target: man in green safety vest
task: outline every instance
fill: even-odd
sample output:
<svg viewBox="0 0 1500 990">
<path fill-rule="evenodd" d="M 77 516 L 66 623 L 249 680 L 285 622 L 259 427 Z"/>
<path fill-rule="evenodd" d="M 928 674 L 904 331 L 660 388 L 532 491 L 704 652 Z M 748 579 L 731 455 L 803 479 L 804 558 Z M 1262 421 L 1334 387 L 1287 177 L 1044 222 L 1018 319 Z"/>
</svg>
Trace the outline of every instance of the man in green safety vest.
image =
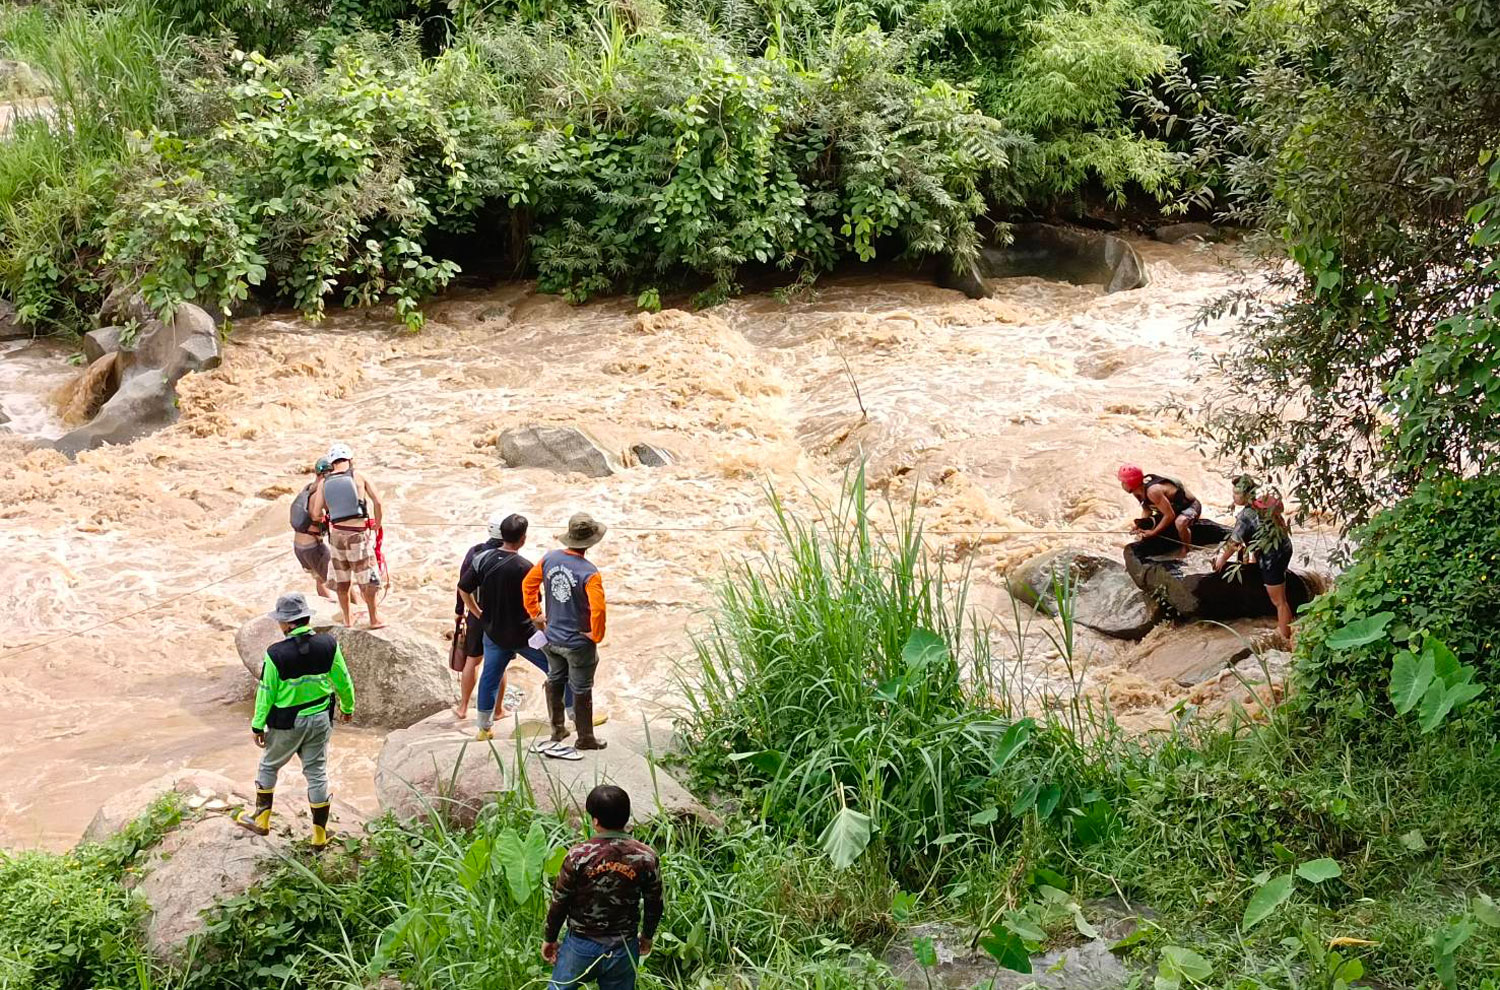
<svg viewBox="0 0 1500 990">
<path fill-rule="evenodd" d="M 351 721 L 355 707 L 354 690 L 340 646 L 332 635 L 312 633 L 310 607 L 301 592 L 281 595 L 272 614 L 286 638 L 266 648 L 251 729 L 257 746 L 264 750 L 256 780 L 256 805 L 253 813 L 240 812 L 236 823 L 260 835 L 269 835 L 274 793 L 278 772 L 295 754 L 299 758 L 307 783 L 313 823 L 312 848 L 318 852 L 327 846 L 330 802 L 327 761 L 335 696 L 345 722 Z"/>
</svg>

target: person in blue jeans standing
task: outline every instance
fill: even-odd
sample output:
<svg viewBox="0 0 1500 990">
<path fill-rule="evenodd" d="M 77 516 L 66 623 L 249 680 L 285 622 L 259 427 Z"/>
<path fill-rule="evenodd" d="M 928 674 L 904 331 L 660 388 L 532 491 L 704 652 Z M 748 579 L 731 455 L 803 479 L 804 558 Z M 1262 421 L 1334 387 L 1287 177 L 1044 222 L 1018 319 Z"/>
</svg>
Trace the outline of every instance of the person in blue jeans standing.
<svg viewBox="0 0 1500 990">
<path fill-rule="evenodd" d="M 541 650 L 527 644 L 537 631 L 523 603 L 522 583 L 533 564 L 519 553 L 526 541 L 529 520 L 518 514 L 511 514 L 498 522 L 499 546 L 480 549 L 474 553 L 461 573 L 458 590 L 470 615 L 477 616 L 483 624 L 482 648 L 484 660 L 478 687 L 477 712 L 479 742 L 492 739 L 492 726 L 501 700 L 505 672 L 511 660 L 519 655 L 546 674 L 550 666 Z M 574 706 L 571 691 L 565 701 L 569 710 Z"/>
<path fill-rule="evenodd" d="M 630 798 L 624 790 L 614 785 L 595 786 L 586 799 L 585 809 L 592 820 L 595 836 L 569 849 L 556 880 L 553 899 L 547 914 L 542 958 L 554 967 L 547 990 L 574 990 L 584 983 L 596 983 L 601 990 L 634 990 L 641 958 L 651 953 L 652 941 L 664 910 L 658 854 L 625 832 L 630 814 Z M 559 944 L 558 939 L 565 921 L 568 928 L 567 938 Z"/>
</svg>

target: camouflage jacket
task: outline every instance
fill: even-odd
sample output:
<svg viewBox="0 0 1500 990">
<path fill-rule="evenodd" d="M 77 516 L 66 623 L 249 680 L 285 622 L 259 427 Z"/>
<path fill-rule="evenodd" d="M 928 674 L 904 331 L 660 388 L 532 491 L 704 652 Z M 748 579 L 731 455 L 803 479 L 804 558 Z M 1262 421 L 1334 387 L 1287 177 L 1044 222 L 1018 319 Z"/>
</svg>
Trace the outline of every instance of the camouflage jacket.
<svg viewBox="0 0 1500 990">
<path fill-rule="evenodd" d="M 657 854 L 649 847 L 623 832 L 605 831 L 569 850 L 555 882 L 554 895 L 547 917 L 546 942 L 556 941 L 566 919 L 571 934 L 599 939 L 636 937 L 652 938 L 663 912 L 662 885 Z"/>
</svg>

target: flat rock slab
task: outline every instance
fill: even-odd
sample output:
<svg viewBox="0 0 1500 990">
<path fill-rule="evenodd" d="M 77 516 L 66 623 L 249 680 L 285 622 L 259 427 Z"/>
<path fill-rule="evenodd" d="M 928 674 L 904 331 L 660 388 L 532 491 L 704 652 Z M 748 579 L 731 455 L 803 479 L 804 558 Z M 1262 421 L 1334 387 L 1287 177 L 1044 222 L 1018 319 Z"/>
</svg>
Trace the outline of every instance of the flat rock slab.
<svg viewBox="0 0 1500 990">
<path fill-rule="evenodd" d="M 422 819 L 436 812 L 465 827 L 473 823 L 483 806 L 502 792 L 529 787 L 539 808 L 563 815 L 579 816 L 588 792 L 599 783 L 614 783 L 630 793 L 635 817 L 640 820 L 657 814 L 690 815 L 714 824 L 718 819 L 651 758 L 665 753 L 672 733 L 668 725 L 653 726 L 649 742 L 645 728 L 609 722 L 596 730 L 609 744 L 604 751 L 584 752 L 579 762 L 556 760 L 528 752 L 531 736 L 525 730 L 516 737 L 477 743 L 473 729 L 462 729 L 446 712 L 389 735 L 378 760 L 375 781 L 380 807 L 404 820 Z M 496 728 L 507 733 L 511 727 L 502 723 Z"/>
<path fill-rule="evenodd" d="M 534 468 L 582 474 L 594 478 L 609 477 L 621 469 L 619 460 L 590 435 L 575 427 L 532 425 L 504 431 L 498 439 L 499 454 L 510 468 Z"/>
<path fill-rule="evenodd" d="M 912 990 L 1022 990 L 1027 987 L 1042 990 L 1121 990 L 1131 984 L 1132 974 L 1108 948 L 1135 926 L 1132 920 L 1100 924 L 1102 937 L 1069 947 L 1050 950 L 1032 957 L 1030 975 L 998 968 L 986 951 L 968 947 L 974 933 L 944 924 L 918 925 L 901 937 L 884 958 L 899 981 Z M 916 961 L 910 945 L 920 937 L 932 938 L 939 964 L 930 970 Z"/>
<path fill-rule="evenodd" d="M 150 910 L 146 926 L 146 945 L 159 958 L 172 958 L 183 948 L 189 939 L 205 930 L 204 912 L 223 901 L 243 894 L 260 881 L 274 864 L 291 855 L 291 841 L 275 831 L 268 837 L 260 837 L 235 824 L 227 815 L 213 815 L 184 824 L 168 834 L 148 858 L 137 890 Z"/>
<path fill-rule="evenodd" d="M 240 786 L 223 774 L 201 769 L 186 768 L 166 773 L 139 786 L 115 793 L 100 807 L 81 837 L 80 843 L 102 842 L 117 834 L 127 825 L 139 817 L 163 795 L 174 791 L 188 798 L 202 797 L 207 800 L 221 800 L 229 804 L 246 801 L 248 787 Z"/>
<path fill-rule="evenodd" d="M 1106 636 L 1138 640 L 1154 627 L 1161 611 L 1154 600 L 1135 584 L 1119 560 L 1087 549 L 1065 548 L 1032 557 L 1010 574 L 1009 587 L 1014 596 L 1048 615 L 1057 615 L 1056 582 L 1065 582 L 1073 595 L 1074 621 Z"/>
<path fill-rule="evenodd" d="M 1142 644 L 1142 651 L 1130 665 L 1132 671 L 1153 682 L 1171 681 L 1183 687 L 1192 687 L 1210 680 L 1250 657 L 1255 650 L 1265 650 L 1278 639 L 1273 620 L 1242 619 L 1223 625 L 1212 622 L 1202 622 L 1161 629 L 1148 641 Z M 1253 680 L 1262 680 L 1257 663 Z"/>
<path fill-rule="evenodd" d="M 334 625 L 315 614 L 314 630 L 333 633 L 338 638 L 355 689 L 356 724 L 392 728 L 404 728 L 450 706 L 455 701 L 447 665 L 448 650 L 438 643 L 397 626 L 374 630 Z M 264 613 L 247 621 L 236 633 L 235 642 L 241 662 L 253 679 L 258 680 L 266 647 L 283 638 L 278 624 Z"/>
</svg>

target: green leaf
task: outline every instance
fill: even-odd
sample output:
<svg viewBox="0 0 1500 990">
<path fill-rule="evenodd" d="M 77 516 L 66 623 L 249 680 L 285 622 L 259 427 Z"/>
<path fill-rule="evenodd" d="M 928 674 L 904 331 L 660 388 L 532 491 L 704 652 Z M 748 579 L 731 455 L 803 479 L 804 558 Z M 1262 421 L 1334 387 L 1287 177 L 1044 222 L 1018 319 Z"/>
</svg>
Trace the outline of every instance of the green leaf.
<svg viewBox="0 0 1500 990">
<path fill-rule="evenodd" d="M 1024 718 L 1014 722 L 1007 728 L 996 749 L 991 756 L 993 768 L 997 773 L 1005 766 L 1028 741 L 1036 723 L 1031 718 Z"/>
<path fill-rule="evenodd" d="M 1394 618 L 1394 613 L 1387 611 L 1381 612 L 1356 620 L 1329 634 L 1325 641 L 1325 645 L 1334 650 L 1349 649 L 1370 644 L 1383 638 L 1387 627 Z"/>
<path fill-rule="evenodd" d="M 1336 861 L 1330 858 L 1323 858 L 1302 863 L 1296 869 L 1296 874 L 1303 879 L 1313 883 L 1322 883 L 1328 880 L 1336 878 L 1342 875 L 1341 867 Z"/>
<path fill-rule="evenodd" d="M 1274 913 L 1292 894 L 1295 881 L 1294 875 L 1289 873 L 1270 880 L 1260 887 L 1250 899 L 1242 920 L 1241 927 L 1247 931 Z"/>
<path fill-rule="evenodd" d="M 1028 942 L 1040 944 L 1045 943 L 1048 937 L 1045 931 L 1033 921 L 1018 912 L 1008 912 L 1003 923 L 1004 927 Z"/>
<path fill-rule="evenodd" d="M 774 776 L 780 771 L 784 763 L 785 757 L 781 752 L 769 750 L 732 753 L 728 759 L 735 762 L 745 762 L 763 772 Z"/>
<path fill-rule="evenodd" d="M 836 869 L 846 869 L 854 863 L 869 845 L 872 833 L 872 821 L 868 816 L 847 806 L 839 811 L 820 836 L 819 845 L 829 857 Z"/>
<path fill-rule="evenodd" d="M 1391 675 L 1390 696 L 1396 712 L 1403 715 L 1409 712 L 1423 696 L 1432 682 L 1434 674 L 1434 663 L 1432 655 L 1424 650 L 1420 659 L 1407 650 L 1402 650 L 1393 661 Z"/>
<path fill-rule="evenodd" d="M 923 936 L 913 940 L 913 953 L 916 960 L 920 965 L 926 968 L 936 967 L 938 960 L 934 942 L 932 938 Z"/>
<path fill-rule="evenodd" d="M 1059 784 L 1053 783 L 1047 785 L 1040 790 L 1036 802 L 1036 810 L 1039 819 L 1044 820 L 1050 817 L 1060 801 L 1062 790 Z"/>
<path fill-rule="evenodd" d="M 1400 836 L 1399 840 L 1403 847 L 1412 852 L 1421 852 L 1427 850 L 1427 845 L 1423 836 L 1419 830 L 1413 830 Z"/>
<path fill-rule="evenodd" d="M 918 899 L 916 894 L 905 891 L 897 891 L 892 900 L 892 915 L 896 921 L 903 924 L 910 920 L 915 911 Z"/>
<path fill-rule="evenodd" d="M 988 825 L 994 823 L 998 818 L 999 814 L 999 810 L 996 806 L 991 805 L 970 816 L 968 821 L 970 825 L 979 826 Z"/>
<path fill-rule="evenodd" d="M 913 671 L 922 670 L 931 665 L 946 662 L 948 655 L 947 645 L 935 632 L 919 627 L 911 632 L 902 651 L 903 662 L 908 670 Z"/>
<path fill-rule="evenodd" d="M 1030 974 L 1032 970 L 1029 954 L 1021 938 L 1001 925 L 995 925 L 990 934 L 981 937 L 978 942 L 992 958 L 1003 968 L 1023 974 Z"/>
<path fill-rule="evenodd" d="M 1476 919 L 1488 927 L 1500 928 L 1500 908 L 1488 894 L 1481 892 L 1475 895 L 1472 907 Z"/>
<path fill-rule="evenodd" d="M 1166 979 L 1171 987 L 1178 987 L 1184 979 L 1197 983 L 1208 980 L 1212 975 L 1213 969 L 1210 963 L 1201 955 L 1190 949 L 1175 945 L 1168 945 L 1162 949 L 1158 964 L 1158 979 Z"/>
<path fill-rule="evenodd" d="M 1020 817 L 1030 810 L 1035 806 L 1040 790 L 1040 785 L 1034 782 L 1018 794 L 1010 809 L 1011 817 Z"/>
<path fill-rule="evenodd" d="M 462 886 L 470 892 L 475 892 L 491 868 L 491 840 L 482 836 L 471 843 L 458 867 L 458 878 Z"/>
<path fill-rule="evenodd" d="M 1429 635 L 1425 638 L 1423 646 L 1423 655 L 1432 659 L 1435 676 L 1450 686 L 1460 675 L 1461 666 L 1456 656 L 1441 640 Z"/>
</svg>

